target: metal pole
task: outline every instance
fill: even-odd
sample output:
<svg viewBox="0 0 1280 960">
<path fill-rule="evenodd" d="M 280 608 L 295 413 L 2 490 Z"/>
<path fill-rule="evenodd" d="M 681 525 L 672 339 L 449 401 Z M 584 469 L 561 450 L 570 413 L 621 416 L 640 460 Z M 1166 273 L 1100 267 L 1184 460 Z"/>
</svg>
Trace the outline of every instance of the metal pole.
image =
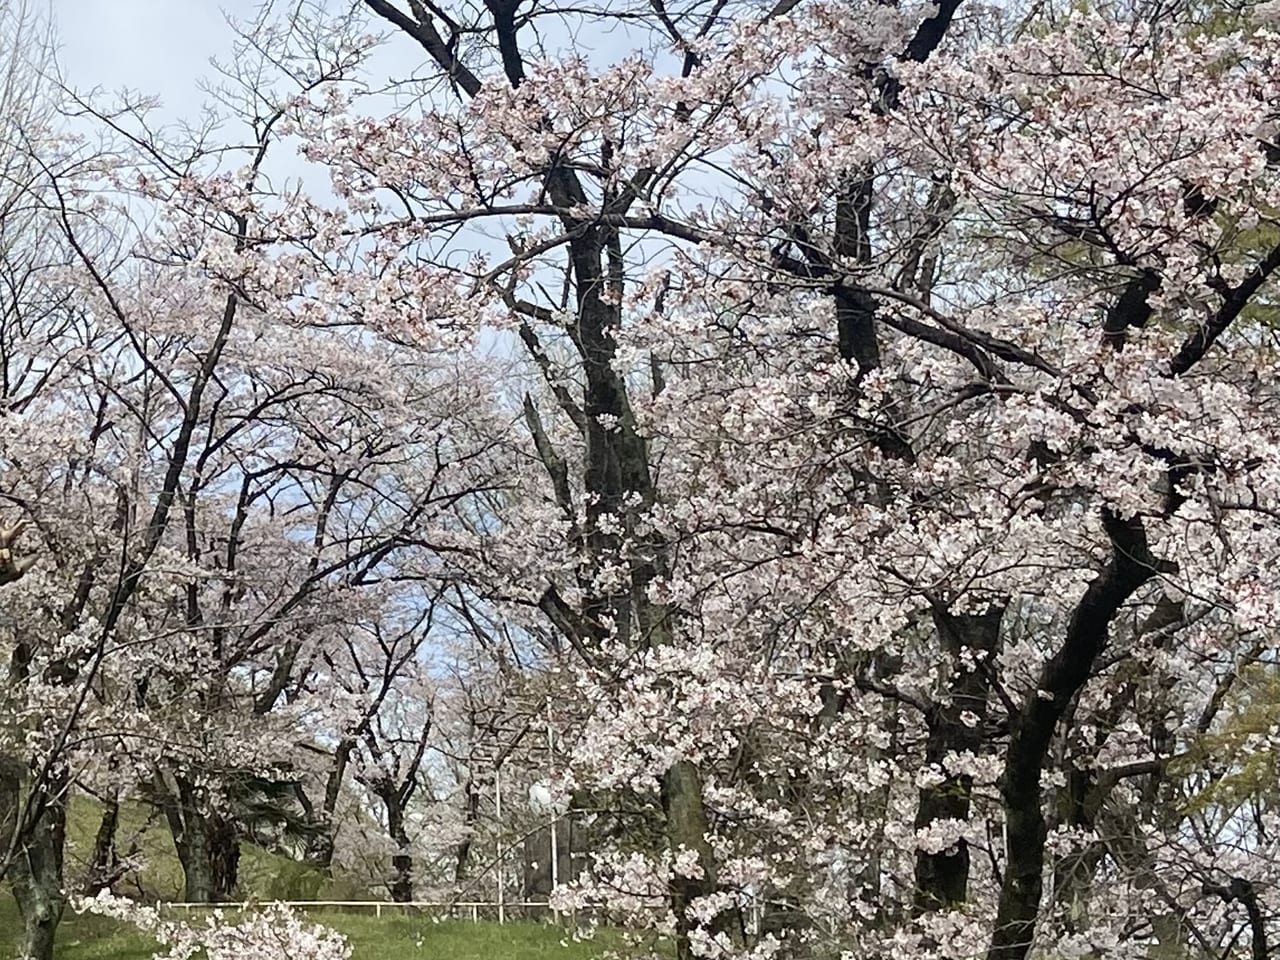
<svg viewBox="0 0 1280 960">
<path fill-rule="evenodd" d="M 505 922 L 505 910 L 503 896 L 503 880 L 502 817 L 500 767 L 495 766 L 494 774 L 495 786 L 495 817 L 497 821 L 498 830 L 496 843 L 497 849 L 496 873 L 497 879 L 497 899 L 498 921 L 501 924 Z"/>
<path fill-rule="evenodd" d="M 552 795 L 550 826 L 549 824 L 550 868 L 551 889 L 549 899 L 555 892 L 558 885 L 558 870 L 557 813 L 554 798 Z M 548 770 L 549 774 L 553 774 L 554 760 L 554 735 L 551 717 L 551 703 L 548 697 L 547 704 L 547 728 Z"/>
</svg>

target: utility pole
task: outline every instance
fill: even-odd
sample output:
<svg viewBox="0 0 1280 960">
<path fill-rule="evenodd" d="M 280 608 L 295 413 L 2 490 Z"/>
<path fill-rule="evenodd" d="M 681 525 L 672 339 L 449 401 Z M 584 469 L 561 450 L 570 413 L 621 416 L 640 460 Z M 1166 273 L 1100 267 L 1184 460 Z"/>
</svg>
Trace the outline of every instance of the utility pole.
<svg viewBox="0 0 1280 960">
<path fill-rule="evenodd" d="M 549 900 L 553 899 L 558 883 L 558 856 L 557 829 L 558 811 L 553 797 L 550 806 L 549 844 L 550 848 L 550 873 L 551 885 Z M 551 699 L 547 698 L 547 734 L 548 768 L 549 778 L 554 776 L 554 734 L 551 713 Z M 555 782 L 552 778 L 548 782 Z"/>
<path fill-rule="evenodd" d="M 501 924 L 505 922 L 504 889 L 503 880 L 503 858 L 502 835 L 503 830 L 501 788 L 500 765 L 495 765 L 494 772 L 495 798 L 495 818 L 497 822 L 497 837 L 496 841 L 497 849 L 496 873 L 497 881 L 497 900 L 498 922 Z"/>
</svg>

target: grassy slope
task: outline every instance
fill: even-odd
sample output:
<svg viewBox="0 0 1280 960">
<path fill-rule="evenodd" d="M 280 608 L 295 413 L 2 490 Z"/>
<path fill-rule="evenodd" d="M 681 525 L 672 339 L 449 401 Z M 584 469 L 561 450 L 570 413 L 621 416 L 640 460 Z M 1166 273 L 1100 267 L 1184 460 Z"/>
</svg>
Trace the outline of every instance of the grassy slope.
<svg viewBox="0 0 1280 960">
<path fill-rule="evenodd" d="M 397 917 L 315 912 L 314 919 L 346 934 L 353 947 L 353 960 L 410 960 L 416 956 L 428 960 L 594 960 L 608 948 L 620 945 L 615 938 L 604 938 L 591 942 L 571 942 L 560 928 L 528 922 L 515 922 L 503 925 L 490 922 L 451 921 L 436 923 L 425 917 Z M 60 929 L 57 953 L 58 960 L 149 960 L 155 946 L 129 929 L 107 919 L 69 914 Z M 7 956 L 19 920 L 10 897 L 0 898 L 0 956 Z"/>
<path fill-rule="evenodd" d="M 464 921 L 434 922 L 428 917 L 386 915 L 376 919 L 370 912 L 314 912 L 315 920 L 346 934 L 353 947 L 353 960 L 550 960 L 592 960 L 621 945 L 616 936 L 603 935 L 595 942 L 572 942 L 560 928 L 529 922 L 497 923 Z M 324 878 L 285 857 L 243 844 L 240 868 L 243 896 L 254 901 L 324 899 L 379 899 L 350 881 Z M 141 804 L 123 807 L 117 840 L 126 850 L 136 834 L 145 866 L 118 892 L 151 900 L 171 901 L 181 899 L 182 874 L 164 821 L 150 819 Z M 103 918 L 78 916 L 68 911 L 58 932 L 57 960 L 149 960 L 156 946 L 131 928 Z M 81 874 L 99 822 L 100 808 L 92 799 L 78 795 L 71 802 L 68 820 L 67 877 L 73 884 Z M 8 888 L 0 886 L 0 960 L 9 960 L 20 921 Z"/>
<path fill-rule="evenodd" d="M 379 899 L 378 895 L 340 877 L 332 879 L 287 858 L 244 842 L 241 848 L 239 877 L 242 898 L 254 901 L 328 899 L 332 900 Z M 136 841 L 143 867 L 118 887 L 118 892 L 131 897 L 171 902 L 182 899 L 183 880 L 170 833 L 163 819 L 153 814 L 142 804 L 122 804 L 116 844 L 122 852 L 127 852 Z M 73 884 L 84 874 L 101 816 L 101 806 L 89 796 L 74 795 L 68 809 L 66 877 Z"/>
</svg>

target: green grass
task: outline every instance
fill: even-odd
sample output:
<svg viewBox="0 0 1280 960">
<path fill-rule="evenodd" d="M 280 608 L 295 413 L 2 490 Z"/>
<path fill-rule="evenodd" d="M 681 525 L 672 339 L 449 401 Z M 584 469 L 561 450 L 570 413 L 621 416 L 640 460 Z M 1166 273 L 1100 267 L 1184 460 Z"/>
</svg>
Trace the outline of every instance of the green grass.
<svg viewBox="0 0 1280 960">
<path fill-rule="evenodd" d="M 593 941 L 574 942 L 561 927 L 524 921 L 503 924 L 457 920 L 434 922 L 426 916 L 388 916 L 317 910 L 309 914 L 318 922 L 344 933 L 353 947 L 353 960 L 482 960 L 593 960 L 623 944 L 617 935 L 605 932 Z M 155 945 L 129 927 L 104 918 L 79 916 L 69 912 L 60 927 L 56 955 L 59 960 L 150 960 Z M 18 928 L 18 917 L 12 899 L 5 893 L 0 900 L 0 956 L 9 956 L 10 944 Z"/>
<path fill-rule="evenodd" d="M 301 863 L 260 848 L 247 841 L 241 844 L 238 899 L 258 901 L 283 900 L 355 900 L 378 899 L 376 895 L 348 878 L 327 876 Z M 175 853 L 171 835 L 164 821 L 140 802 L 122 803 L 116 837 L 121 853 L 130 852 L 135 845 L 143 865 L 116 888 L 122 894 L 150 901 L 181 901 L 183 892 L 183 874 Z M 76 792 L 70 799 L 67 818 L 66 877 L 71 884 L 84 875 L 101 815 L 101 805 L 90 797 Z"/>
<path fill-rule="evenodd" d="M 594 941 L 576 942 L 560 927 L 525 920 L 501 925 L 490 921 L 455 920 L 435 922 L 427 915 L 404 915 L 387 908 L 379 919 L 370 907 L 343 911 L 319 908 L 306 912 L 319 923 L 344 933 L 353 947 L 353 960 L 593 960 L 608 951 L 624 948 L 621 936 L 615 931 L 603 931 Z M 370 900 L 378 897 L 346 877 L 330 878 L 292 860 L 244 843 L 241 849 L 239 896 L 259 903 L 275 900 Z M 136 841 L 144 865 L 119 886 L 119 893 L 152 902 L 181 900 L 182 874 L 167 827 L 141 804 L 123 804 L 117 840 L 125 851 Z M 106 918 L 78 915 L 68 909 L 58 930 L 56 960 L 149 960 L 157 947 L 132 927 Z M 102 809 L 90 798 L 76 794 L 68 806 L 66 877 L 70 884 L 82 876 Z M 21 921 L 8 888 L 0 884 L 0 960 L 11 958 Z"/>
</svg>

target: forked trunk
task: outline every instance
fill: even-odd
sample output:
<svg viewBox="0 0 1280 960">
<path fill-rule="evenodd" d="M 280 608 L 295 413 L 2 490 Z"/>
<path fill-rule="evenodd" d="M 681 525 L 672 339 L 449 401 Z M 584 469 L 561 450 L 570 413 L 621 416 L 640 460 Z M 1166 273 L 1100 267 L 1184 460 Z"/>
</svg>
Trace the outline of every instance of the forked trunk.
<svg viewBox="0 0 1280 960">
<path fill-rule="evenodd" d="M 184 901 L 191 903 L 220 903 L 231 898 L 238 881 L 239 837 L 233 820 L 216 811 L 204 809 L 195 787 L 182 775 L 174 778 L 176 793 L 162 783 L 164 813 L 172 835 L 176 852 L 184 873 Z"/>
<path fill-rule="evenodd" d="M 53 960 L 56 931 L 64 910 L 63 857 L 66 824 L 65 791 L 66 783 L 60 777 L 47 784 L 34 800 L 41 805 L 41 812 L 16 855 L 10 870 L 11 886 L 22 920 L 18 957 L 22 960 Z"/>
</svg>

